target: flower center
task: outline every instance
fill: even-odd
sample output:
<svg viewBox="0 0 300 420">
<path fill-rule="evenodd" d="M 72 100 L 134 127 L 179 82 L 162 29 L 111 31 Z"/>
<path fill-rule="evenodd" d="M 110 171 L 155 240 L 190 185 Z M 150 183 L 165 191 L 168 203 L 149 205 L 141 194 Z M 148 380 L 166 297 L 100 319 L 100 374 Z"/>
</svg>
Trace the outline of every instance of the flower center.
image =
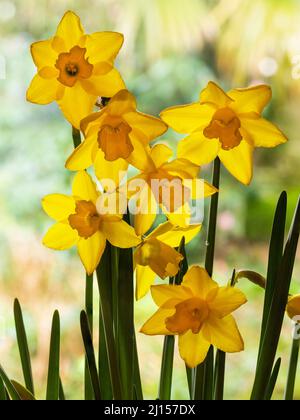
<svg viewBox="0 0 300 420">
<path fill-rule="evenodd" d="M 76 202 L 75 214 L 70 215 L 68 219 L 71 227 L 77 230 L 80 237 L 87 239 L 93 235 L 100 229 L 101 218 L 97 211 L 96 207 L 93 202 L 81 200 Z"/>
<path fill-rule="evenodd" d="M 99 148 L 103 151 L 105 155 L 105 159 L 109 161 L 114 161 L 120 158 L 126 159 L 130 156 L 134 149 L 134 148 L 130 140 L 129 134 L 132 130 L 130 126 L 126 122 L 120 121 L 115 124 L 106 124 L 102 126 L 98 134 L 98 142 Z"/>
<path fill-rule="evenodd" d="M 199 333 L 204 322 L 208 318 L 209 312 L 207 303 L 203 300 L 195 297 L 195 298 L 188 299 L 180 303 L 175 306 L 176 311 L 174 315 L 166 319 L 166 328 L 173 333 L 182 334 L 190 330 L 195 334 Z"/>
<path fill-rule="evenodd" d="M 59 72 L 58 81 L 64 85 L 68 87 L 73 87 L 78 79 L 85 79 L 89 78 L 92 74 L 93 70 L 93 65 L 90 64 L 87 58 L 85 58 L 86 48 L 82 48 L 78 46 L 74 46 L 68 53 L 62 53 L 59 55 L 55 65 Z"/>
<path fill-rule="evenodd" d="M 221 108 L 215 112 L 212 119 L 210 123 L 203 131 L 204 136 L 210 139 L 217 138 L 219 139 L 221 143 L 224 150 L 228 150 L 232 149 L 236 147 L 241 143 L 242 137 L 239 130 L 241 126 L 239 118 L 236 115 L 231 109 L 227 108 Z"/>
</svg>

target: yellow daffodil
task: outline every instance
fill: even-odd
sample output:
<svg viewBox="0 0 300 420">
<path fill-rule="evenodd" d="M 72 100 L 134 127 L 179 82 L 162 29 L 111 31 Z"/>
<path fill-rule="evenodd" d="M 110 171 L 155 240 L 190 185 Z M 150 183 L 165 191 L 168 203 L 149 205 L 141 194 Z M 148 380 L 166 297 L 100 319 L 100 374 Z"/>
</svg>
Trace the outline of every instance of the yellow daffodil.
<svg viewBox="0 0 300 420">
<path fill-rule="evenodd" d="M 137 106 L 134 96 L 126 90 L 120 90 L 109 102 L 102 110 L 89 116 L 82 121 L 81 128 L 85 135 L 85 141 L 75 150 L 67 161 L 66 167 L 71 170 L 80 170 L 85 169 L 94 164 L 95 168 L 95 172 L 99 180 L 110 178 L 118 185 L 119 181 L 120 173 L 127 170 L 129 163 L 138 168 L 143 168 L 146 164 L 148 157 L 145 149 L 151 140 L 161 135 L 167 130 L 167 126 L 164 122 L 157 118 L 141 113 L 136 110 Z"/>
<path fill-rule="evenodd" d="M 160 206 L 173 224 L 186 228 L 189 224 L 189 220 L 191 215 L 188 203 L 189 198 L 193 199 L 204 198 L 196 196 L 200 193 L 197 190 L 197 177 L 200 170 L 199 166 L 186 159 L 176 159 L 170 162 L 169 161 L 173 153 L 171 149 L 164 144 L 157 144 L 148 151 L 148 157 L 141 172 L 135 177 L 128 181 L 129 196 L 135 199 L 138 204 L 139 209 L 135 215 L 135 228 L 137 233 L 140 234 L 150 229 L 157 215 L 157 206 Z M 214 194 L 217 190 L 208 183 L 203 181 L 203 192 L 204 197 Z"/>
<path fill-rule="evenodd" d="M 179 350 L 181 356 L 188 366 L 192 368 L 203 362 L 211 345 L 225 352 L 232 353 L 244 350 L 244 344 L 234 319 L 231 313 L 245 303 L 246 299 L 243 293 L 235 288 L 229 287 L 219 287 L 217 283 L 210 278 L 205 269 L 198 267 L 192 267 L 185 276 L 181 286 L 167 285 L 152 286 L 151 290 L 153 298 L 159 309 L 142 327 L 141 332 L 148 335 L 179 335 Z"/>
<path fill-rule="evenodd" d="M 297 321 L 300 322 L 300 295 L 294 295 L 289 298 L 288 303 L 286 309 L 288 315 L 292 320 L 296 317 L 298 317 Z"/>
<path fill-rule="evenodd" d="M 27 101 L 39 104 L 48 104 L 56 100 L 66 118 L 74 127 L 79 128 L 81 120 L 92 112 L 98 96 L 111 97 L 120 90 L 124 88 L 124 83 L 118 71 L 113 67 L 115 59 L 123 43 L 123 35 L 115 32 L 99 32 L 89 35 L 85 33 L 78 16 L 69 10 L 64 16 L 59 24 L 55 35 L 51 39 L 34 43 L 31 47 L 31 53 L 37 69 L 37 74 L 33 79 L 27 93 Z"/>
<path fill-rule="evenodd" d="M 251 182 L 253 169 L 253 151 L 255 147 L 274 147 L 287 141 L 286 136 L 273 124 L 261 117 L 261 113 L 271 98 L 271 88 L 265 85 L 260 85 L 243 89 L 234 89 L 226 93 L 213 82 L 209 82 L 206 88 L 201 92 L 199 101 L 188 105 L 171 107 L 161 112 L 161 118 L 171 127 L 181 133 L 190 135 L 179 143 L 178 152 L 179 157 L 188 159 L 199 165 L 210 163 L 218 156 L 229 172 L 241 182 L 247 185 Z"/>
<path fill-rule="evenodd" d="M 46 196 L 43 200 L 42 204 L 45 211 L 50 217 L 56 221 L 55 225 L 51 227 L 45 236 L 43 242 L 45 246 L 57 250 L 65 250 L 77 245 L 80 258 L 88 274 L 93 273 L 99 263 L 105 248 L 107 239 L 114 246 L 122 248 L 129 248 L 139 244 L 140 240 L 132 227 L 122 220 L 122 215 L 99 212 L 97 206 L 100 194 L 91 178 L 84 170 L 76 174 L 72 188 L 72 196 L 68 196 L 60 194 L 54 194 Z"/>
<path fill-rule="evenodd" d="M 154 282 L 156 275 L 163 279 L 167 277 L 173 277 L 179 272 L 179 263 L 183 260 L 183 256 L 178 252 L 174 248 L 179 246 L 181 239 L 185 236 L 185 243 L 189 243 L 200 231 L 202 225 L 196 225 L 185 228 L 186 229 L 174 225 L 168 221 L 160 225 L 147 236 L 143 236 L 140 244 L 134 252 L 134 260 L 136 272 L 136 298 L 140 299 L 147 294 L 151 286 Z"/>
</svg>

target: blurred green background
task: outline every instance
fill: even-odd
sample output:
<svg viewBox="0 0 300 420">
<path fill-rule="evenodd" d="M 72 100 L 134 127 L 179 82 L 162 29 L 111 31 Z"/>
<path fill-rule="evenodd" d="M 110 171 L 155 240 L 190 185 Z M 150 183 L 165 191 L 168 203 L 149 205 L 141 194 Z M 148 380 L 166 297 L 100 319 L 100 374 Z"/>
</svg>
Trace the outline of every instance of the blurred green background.
<svg viewBox="0 0 300 420">
<path fill-rule="evenodd" d="M 41 239 L 50 222 L 41 209 L 40 200 L 44 195 L 54 192 L 70 192 L 70 174 L 64 168 L 64 163 L 72 148 L 70 128 L 55 105 L 44 107 L 25 103 L 26 89 L 35 71 L 28 48 L 32 42 L 51 36 L 64 12 L 69 8 L 79 14 L 87 32 L 114 30 L 125 33 L 125 43 L 117 62 L 129 89 L 136 94 L 140 110 L 157 115 L 165 106 L 192 102 L 210 79 L 228 88 L 264 82 L 272 86 L 274 99 L 264 114 L 280 126 L 290 139 L 287 144 L 272 150 L 257 149 L 255 155 L 255 175 L 250 188 L 239 185 L 224 169 L 222 176 L 215 279 L 226 283 L 234 267 L 253 269 L 265 275 L 268 243 L 275 205 L 280 192 L 286 188 L 289 196 L 289 220 L 299 192 L 300 168 L 299 110 L 300 103 L 300 5 L 298 0 L 186 0 L 92 0 L 88 2 L 81 0 L 0 0 L 0 281 L 0 360 L 12 378 L 21 379 L 12 315 L 13 298 L 18 297 L 22 303 L 29 332 L 38 396 L 44 396 L 52 310 L 59 309 L 62 317 L 62 378 L 69 398 L 80 398 L 83 394 L 83 354 L 79 326 L 79 311 L 84 305 L 84 273 L 75 253 L 56 253 L 42 247 Z M 262 305 L 262 291 L 244 281 L 240 286 L 246 293 L 250 303 L 237 314 L 246 346 L 246 352 L 228 357 L 226 384 L 226 398 L 247 399 L 253 379 Z M 155 398 L 157 394 L 162 344 L 162 337 L 146 337 L 138 335 L 142 374 L 146 398 Z M 291 323 L 286 319 L 280 349 L 283 365 L 275 396 L 282 399 L 291 339 Z M 176 356 L 173 398 L 187 398 L 185 372 L 182 361 Z M 202 263 L 205 251 L 206 219 L 201 234 L 189 247 L 190 263 Z M 136 304 L 137 329 L 154 310 L 150 297 Z M 293 291 L 300 293 L 300 264 L 298 256 L 294 274 Z M 175 147 L 179 136 L 170 130 L 164 137 Z M 205 167 L 202 173 L 207 180 L 210 176 L 210 167 Z M 300 399 L 300 383 L 298 378 L 297 395 Z"/>
</svg>

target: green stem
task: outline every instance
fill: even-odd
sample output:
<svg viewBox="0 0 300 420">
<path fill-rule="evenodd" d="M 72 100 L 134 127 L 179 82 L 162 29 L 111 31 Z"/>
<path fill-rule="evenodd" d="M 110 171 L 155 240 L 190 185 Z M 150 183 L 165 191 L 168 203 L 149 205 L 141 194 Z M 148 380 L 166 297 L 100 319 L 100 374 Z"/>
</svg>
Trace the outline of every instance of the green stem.
<svg viewBox="0 0 300 420">
<path fill-rule="evenodd" d="M 214 396 L 214 400 L 223 400 L 224 398 L 224 389 L 225 369 L 226 353 L 222 352 L 223 351 L 218 350 L 216 356 L 215 373 Z"/>
<path fill-rule="evenodd" d="M 88 320 L 91 336 L 93 339 L 93 275 L 86 275 L 86 279 L 85 300 L 85 307 Z M 94 400 L 94 393 L 92 384 L 92 380 L 89 368 L 88 367 L 88 362 L 86 358 L 85 363 L 85 374 L 84 372 L 85 378 L 84 384 L 85 390 L 85 400 Z"/>
<path fill-rule="evenodd" d="M 219 194 L 217 191 L 211 198 L 207 239 L 207 245 L 205 263 L 205 269 L 211 277 L 213 273 L 214 257 L 215 249 L 216 229 L 218 209 Z M 197 384 L 199 380 L 203 381 L 203 398 L 212 399 L 213 389 L 213 348 L 211 347 L 205 361 L 203 362 L 204 366 L 204 374 L 201 365 L 196 368 L 196 370 L 201 369 L 201 372 L 196 372 L 195 387 L 195 391 L 194 396 L 199 398 L 199 394 L 200 384 Z M 214 160 L 213 171 L 213 176 L 212 183 L 215 188 L 219 189 L 220 181 L 220 161 L 218 157 Z"/>
<path fill-rule="evenodd" d="M 300 340 L 299 338 L 297 339 L 293 339 L 292 347 L 289 365 L 288 375 L 285 393 L 284 399 L 287 400 L 293 400 L 294 396 L 294 392 L 296 376 L 297 367 L 298 363 L 299 351 Z M 295 328 L 296 330 L 296 325 Z"/>
</svg>

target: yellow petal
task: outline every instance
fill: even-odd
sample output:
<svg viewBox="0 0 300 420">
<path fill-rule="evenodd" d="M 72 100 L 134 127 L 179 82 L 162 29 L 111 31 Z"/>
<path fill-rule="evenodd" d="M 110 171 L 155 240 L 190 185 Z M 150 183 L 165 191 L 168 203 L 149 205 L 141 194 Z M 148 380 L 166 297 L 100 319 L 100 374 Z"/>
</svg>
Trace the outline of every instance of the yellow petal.
<svg viewBox="0 0 300 420">
<path fill-rule="evenodd" d="M 243 184 L 249 185 L 252 179 L 253 171 L 253 147 L 249 143 L 244 140 L 243 139 L 239 146 L 227 151 L 227 150 L 220 149 L 219 153 L 219 157 L 223 164 L 230 173 Z"/>
<path fill-rule="evenodd" d="M 38 73 L 32 80 L 30 85 L 27 91 L 26 97 L 27 101 L 38 104 L 45 105 L 51 103 L 57 99 L 57 95 L 59 88 L 59 82 L 55 79 L 46 79 L 42 78 Z"/>
<path fill-rule="evenodd" d="M 245 303 L 247 302 L 245 295 L 239 290 L 235 288 L 231 287 L 221 287 L 214 296 L 213 300 L 209 302 L 209 307 L 215 316 L 220 318 L 225 317 Z"/>
<path fill-rule="evenodd" d="M 43 198 L 42 202 L 42 206 L 45 212 L 52 218 L 57 221 L 61 221 L 66 220 L 69 216 L 75 212 L 75 208 L 76 206 L 74 198 L 72 197 L 60 194 L 51 194 Z"/>
<path fill-rule="evenodd" d="M 141 242 L 140 238 L 136 234 L 134 228 L 127 224 L 125 221 L 121 220 L 122 221 L 110 222 L 106 221 L 102 223 L 102 231 L 106 237 L 109 242 L 114 246 L 121 248 L 129 248 L 137 246 Z"/>
<path fill-rule="evenodd" d="M 173 226 L 171 222 L 166 222 L 161 225 L 153 231 L 149 237 L 155 237 L 166 244 L 172 247 L 178 247 L 183 237 L 185 237 L 185 242 L 186 244 L 196 237 L 196 235 L 200 232 L 202 225 L 193 225 L 186 228 L 183 228 L 179 226 Z"/>
<path fill-rule="evenodd" d="M 208 139 L 204 136 L 202 131 L 198 131 L 193 133 L 189 136 L 180 141 L 178 145 L 178 158 L 185 158 L 198 165 L 203 165 L 208 164 L 214 160 L 217 156 L 220 148 L 220 143 L 218 139 Z"/>
<path fill-rule="evenodd" d="M 128 168 L 128 163 L 124 159 L 120 158 L 114 161 L 107 161 L 102 150 L 98 149 L 94 163 L 95 172 L 97 179 L 103 184 L 103 180 L 111 180 L 116 189 L 124 177 Z M 107 190 L 111 190 L 111 188 Z"/>
<path fill-rule="evenodd" d="M 53 67 L 52 67 L 46 66 L 48 67 L 43 67 L 39 70 L 38 75 L 45 79 L 50 79 L 57 78 L 59 74 L 59 71 Z"/>
<path fill-rule="evenodd" d="M 160 116 L 169 126 L 178 132 L 184 134 L 191 133 L 200 127 L 205 127 L 209 124 L 214 113 L 215 109 L 209 105 L 202 105 L 198 102 L 186 105 L 176 106 L 168 108 L 161 112 Z"/>
<path fill-rule="evenodd" d="M 97 191 L 96 186 L 89 174 L 88 174 L 84 171 L 79 171 L 75 176 L 73 182 L 72 189 L 72 193 L 74 197 L 78 197 L 82 200 L 96 202 L 99 196 L 99 194 Z"/>
<path fill-rule="evenodd" d="M 135 205 L 134 218 L 134 225 L 136 233 L 140 236 L 145 234 L 152 226 L 156 218 L 157 214 L 157 210 L 158 206 L 152 192 L 147 183 L 143 183 L 144 187 L 139 193 L 135 195 L 131 202 L 131 206 Z"/>
<path fill-rule="evenodd" d="M 200 99 L 201 103 L 207 103 L 214 104 L 216 107 L 221 108 L 229 106 L 233 101 L 232 100 L 216 83 L 210 81 L 206 87 L 200 94 Z"/>
<path fill-rule="evenodd" d="M 136 265 L 136 299 L 138 300 L 144 297 L 149 291 L 150 290 L 150 286 L 154 283 L 156 276 L 156 274 L 147 266 Z"/>
<path fill-rule="evenodd" d="M 115 95 L 114 95 L 107 105 L 106 110 L 110 115 L 119 116 L 123 116 L 124 113 L 129 112 L 135 111 L 137 106 L 135 96 L 128 91 L 129 90 L 124 89 L 120 91 Z"/>
<path fill-rule="evenodd" d="M 125 88 L 125 85 L 118 71 L 114 68 L 107 73 L 103 75 L 96 76 L 95 74 L 88 79 L 82 79 L 81 83 L 84 88 L 90 95 L 106 97 L 110 98 L 111 97 L 121 90 Z"/>
<path fill-rule="evenodd" d="M 114 60 L 122 46 L 124 41 L 124 37 L 122 34 L 115 32 L 97 32 L 87 36 L 86 41 L 87 54 L 89 58 L 90 63 L 94 64 L 98 62 L 105 61 L 111 62 Z"/>
<path fill-rule="evenodd" d="M 156 213 L 148 212 L 150 213 L 142 214 L 144 213 L 139 213 L 134 216 L 134 225 L 137 235 L 142 235 L 148 232 L 154 223 L 156 218 Z"/>
<path fill-rule="evenodd" d="M 287 308 L 286 308 L 288 316 L 292 319 L 297 316 L 298 318 L 300 315 L 300 295 L 295 295 L 290 298 L 287 305 Z M 298 320 L 299 322 L 299 319 Z"/>
<path fill-rule="evenodd" d="M 157 285 L 151 287 L 151 291 L 152 297 L 157 306 L 161 307 L 162 306 L 167 307 L 167 302 L 171 300 L 183 301 L 189 299 L 193 296 L 190 290 L 184 286 L 178 285 Z"/>
<path fill-rule="evenodd" d="M 174 335 L 166 328 L 165 323 L 166 319 L 174 314 L 174 309 L 159 309 L 143 326 L 140 331 L 142 333 L 148 335 Z"/>
<path fill-rule="evenodd" d="M 65 250 L 70 248 L 75 245 L 78 241 L 78 236 L 77 231 L 72 229 L 68 224 L 62 223 L 57 223 L 50 228 L 46 234 L 43 239 L 43 245 L 49 248 L 57 250 Z"/>
<path fill-rule="evenodd" d="M 219 349 L 225 352 L 232 353 L 239 352 L 244 350 L 244 343 L 239 331 L 236 323 L 233 316 L 229 315 L 224 318 L 220 319 L 216 317 L 210 317 L 205 323 L 202 329 L 203 335 L 206 340 L 213 345 Z"/>
<path fill-rule="evenodd" d="M 49 40 L 36 42 L 31 45 L 31 54 L 34 62 L 38 70 L 44 67 L 52 67 L 54 68 L 58 55 L 52 47 L 52 39 Z"/>
<path fill-rule="evenodd" d="M 81 121 L 80 128 L 86 137 L 89 137 L 92 133 L 93 135 L 97 134 L 102 124 L 104 119 L 107 117 L 106 108 L 105 108 L 98 112 L 95 112 L 89 115 Z"/>
<path fill-rule="evenodd" d="M 179 336 L 179 349 L 181 358 L 184 360 L 188 367 L 193 368 L 202 363 L 205 359 L 207 355 L 210 345 L 210 343 L 206 341 L 201 332 L 197 334 L 192 333 L 190 329 L 184 334 Z"/>
<path fill-rule="evenodd" d="M 166 132 L 168 128 L 166 124 L 160 119 L 140 112 L 129 112 L 124 115 L 124 120 L 134 129 L 140 130 L 147 139 L 148 142 L 160 136 Z"/>
<path fill-rule="evenodd" d="M 218 287 L 217 283 L 211 279 L 207 272 L 204 268 L 197 266 L 192 266 L 188 271 L 183 280 L 182 285 L 186 287 L 190 288 L 194 295 L 201 298 L 205 300 L 208 294 L 214 289 Z"/>
<path fill-rule="evenodd" d="M 88 275 L 90 275 L 94 272 L 98 265 L 105 249 L 106 244 L 106 240 L 104 236 L 101 232 L 94 233 L 94 235 L 87 239 L 81 238 L 78 243 L 78 253 Z"/>
<path fill-rule="evenodd" d="M 274 147 L 287 141 L 287 137 L 283 133 L 276 125 L 270 122 L 263 118 L 254 118 L 240 117 L 241 126 L 246 133 L 249 137 L 251 142 L 257 147 Z"/>
<path fill-rule="evenodd" d="M 230 108 L 239 114 L 245 113 L 249 113 L 254 112 L 260 114 L 271 99 L 272 95 L 272 92 L 270 87 L 266 85 L 257 85 L 252 87 L 236 89 L 231 90 L 226 94 L 235 101 L 230 104 Z"/>
<path fill-rule="evenodd" d="M 113 67 L 112 64 L 109 63 L 105 61 L 101 61 L 103 62 L 99 62 L 94 65 L 93 74 L 97 76 L 106 74 L 107 73 L 112 70 Z"/>
<path fill-rule="evenodd" d="M 205 181 L 204 182 L 204 198 L 209 197 L 219 191 L 217 190 L 219 189 L 217 189 L 212 185 L 209 183 Z"/>
<path fill-rule="evenodd" d="M 60 22 L 57 29 L 56 36 L 61 38 L 65 41 L 65 45 L 68 51 L 73 47 L 79 44 L 80 38 L 84 35 L 84 31 L 79 18 L 76 14 L 71 11 L 67 11 Z"/>
<path fill-rule="evenodd" d="M 97 96 L 91 95 L 84 90 L 79 81 L 72 87 L 66 87 L 62 99 L 58 100 L 58 104 L 65 117 L 74 127 L 79 129 L 81 120 L 91 114 L 95 103 L 96 103 Z"/>
<path fill-rule="evenodd" d="M 170 174 L 181 178 L 182 179 L 193 179 L 197 177 L 199 173 L 200 169 L 201 168 L 197 165 L 186 159 L 176 159 L 171 162 L 166 163 L 161 167 Z"/>
<path fill-rule="evenodd" d="M 173 150 L 165 144 L 157 144 L 151 148 L 151 157 L 156 167 L 157 168 L 161 167 L 164 164 L 169 161 L 169 160 L 173 155 Z"/>
<path fill-rule="evenodd" d="M 149 154 L 149 152 L 147 148 L 140 140 L 136 135 L 136 132 L 132 131 L 129 135 L 131 143 L 133 147 L 133 151 L 127 159 L 128 162 L 133 166 L 138 169 L 142 171 L 147 171 L 153 164 L 152 160 Z"/>
<path fill-rule="evenodd" d="M 95 145 L 97 140 L 94 135 L 87 138 L 75 149 L 66 162 L 66 168 L 70 170 L 75 171 L 86 169 L 91 166 L 93 162 L 92 159 L 92 150 Z"/>
</svg>

